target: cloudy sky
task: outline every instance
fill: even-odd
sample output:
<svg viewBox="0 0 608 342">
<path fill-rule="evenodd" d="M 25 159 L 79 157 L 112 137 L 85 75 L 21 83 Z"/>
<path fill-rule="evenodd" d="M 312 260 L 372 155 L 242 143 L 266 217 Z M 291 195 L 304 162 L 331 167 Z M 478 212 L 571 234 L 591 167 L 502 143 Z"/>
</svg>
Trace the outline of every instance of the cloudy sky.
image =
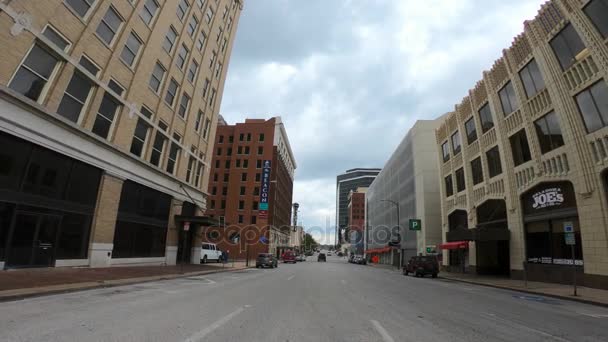
<svg viewBox="0 0 608 342">
<path fill-rule="evenodd" d="M 267 118 L 278 115 L 282 117 L 298 164 L 293 200 L 300 203 L 300 219 L 307 229 L 314 227 L 318 240 L 332 241 L 335 222 L 335 176 L 347 169 L 358 167 L 382 167 L 394 149 L 415 121 L 419 119 L 432 119 L 454 108 L 481 77 L 482 70 L 488 69 L 523 28 L 523 21 L 534 17 L 543 0 L 246 0 L 240 21 L 222 104 L 221 113 L 229 123 L 243 122 L 245 118 Z M 329 232 L 321 238 L 320 231 Z"/>
</svg>

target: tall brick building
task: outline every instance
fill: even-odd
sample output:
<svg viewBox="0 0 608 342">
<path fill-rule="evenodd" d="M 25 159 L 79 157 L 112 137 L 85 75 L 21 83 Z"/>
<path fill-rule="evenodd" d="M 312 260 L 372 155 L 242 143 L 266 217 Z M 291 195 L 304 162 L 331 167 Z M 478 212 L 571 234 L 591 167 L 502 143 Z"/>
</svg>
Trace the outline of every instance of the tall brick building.
<svg viewBox="0 0 608 342">
<path fill-rule="evenodd" d="M 579 284 L 591 287 L 608 288 L 608 87 L 608 2 L 601 0 L 553 0 L 544 4 L 535 19 L 524 22 L 525 29 L 476 85 L 445 119 L 436 133 L 440 167 L 442 203 L 443 266 L 459 271 L 502 275 L 522 279 L 525 265 L 528 279 L 566 283 L 572 282 L 574 267 Z"/>
<path fill-rule="evenodd" d="M 212 144 L 233 42 L 243 4 L 242 0 L 21 0 L 0 2 L 0 244 L 0 268 L 55 266 L 107 266 L 121 264 L 175 264 L 176 260 L 198 262 L 207 188 Z M 186 233 L 182 228 L 180 216 L 198 219 Z"/>
<path fill-rule="evenodd" d="M 350 252 L 360 255 L 363 254 L 364 242 L 365 218 L 365 210 L 366 202 L 365 202 L 367 187 L 360 187 L 355 190 L 351 190 L 348 196 L 348 230 L 347 228 L 348 236 L 348 241 L 350 244 Z"/>
<path fill-rule="evenodd" d="M 281 248 L 289 246 L 289 234 L 291 214 L 294 173 L 296 164 L 285 129 L 280 117 L 274 117 L 268 120 L 260 119 L 246 119 L 244 123 L 228 125 L 221 120 L 217 128 L 211 167 L 211 179 L 209 183 L 209 203 L 207 214 L 211 217 L 225 222 L 225 226 L 210 229 L 206 237 L 208 242 L 216 242 L 222 250 L 228 250 L 231 258 L 245 258 L 248 252 L 251 258 L 258 253 L 267 252 L 280 254 Z M 267 195 L 266 209 L 263 197 Z M 269 173 L 264 171 L 264 167 L 269 167 Z"/>
</svg>

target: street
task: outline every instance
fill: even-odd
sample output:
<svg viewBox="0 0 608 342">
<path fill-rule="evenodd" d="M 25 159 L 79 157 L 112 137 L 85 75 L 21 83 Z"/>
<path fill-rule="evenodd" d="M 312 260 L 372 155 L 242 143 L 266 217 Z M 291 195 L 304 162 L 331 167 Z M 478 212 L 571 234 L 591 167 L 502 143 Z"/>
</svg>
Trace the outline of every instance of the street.
<svg viewBox="0 0 608 342">
<path fill-rule="evenodd" d="M 589 341 L 608 341 L 608 308 L 437 279 L 408 277 L 384 268 L 348 264 L 345 259 L 331 256 L 326 263 L 318 263 L 315 256 L 299 264 L 279 264 L 278 269 L 254 269 L 63 294 L 0 303 L 0 341 L 298 341 Z"/>
</svg>

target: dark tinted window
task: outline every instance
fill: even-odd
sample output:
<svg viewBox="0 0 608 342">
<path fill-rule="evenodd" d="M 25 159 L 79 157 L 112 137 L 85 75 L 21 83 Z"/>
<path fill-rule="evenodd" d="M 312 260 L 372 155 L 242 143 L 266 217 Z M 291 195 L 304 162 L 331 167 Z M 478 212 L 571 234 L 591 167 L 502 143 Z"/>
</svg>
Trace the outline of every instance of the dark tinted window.
<svg viewBox="0 0 608 342">
<path fill-rule="evenodd" d="M 57 259 L 83 259 L 87 258 L 87 254 L 88 248 L 91 220 L 90 216 L 74 214 L 67 214 L 62 217 L 61 223 L 61 227 L 58 244 L 57 253 Z"/>
<path fill-rule="evenodd" d="M 475 185 L 480 183 L 483 182 L 483 172 L 481 160 L 481 157 L 479 157 L 471 161 L 471 167 L 473 183 Z"/>
<path fill-rule="evenodd" d="M 117 221 L 114 238 L 113 258 L 155 257 L 163 257 L 165 253 L 166 227 L 161 227 L 138 223 L 122 221 Z"/>
<path fill-rule="evenodd" d="M 446 196 L 448 197 L 453 195 L 453 184 L 452 177 L 451 175 L 449 175 L 444 178 L 445 183 L 446 191 Z"/>
<path fill-rule="evenodd" d="M 509 138 L 511 146 L 512 153 L 515 166 L 519 165 L 530 160 L 531 160 L 531 156 L 529 146 L 525 129 L 523 129 L 518 132 Z"/>
<path fill-rule="evenodd" d="M 537 64 L 535 60 L 530 61 L 519 73 L 521 79 L 525 89 L 527 97 L 530 98 L 532 97 L 545 88 L 545 83 Z"/>
<path fill-rule="evenodd" d="M 466 189 L 465 181 L 465 177 L 464 170 L 465 169 L 461 168 L 455 171 L 456 178 L 456 182 L 457 192 L 460 192 Z"/>
<path fill-rule="evenodd" d="M 590 19 L 603 37 L 606 38 L 608 35 L 608 16 L 606 15 L 608 12 L 608 0 L 592 0 L 584 9 L 585 12 Z"/>
<path fill-rule="evenodd" d="M 502 173 L 502 168 L 500 159 L 500 155 L 499 151 L 498 146 L 496 146 L 486 152 L 486 155 L 488 166 L 489 177 L 491 178 Z"/>
<path fill-rule="evenodd" d="M 603 80 L 596 83 L 587 89 L 578 94 L 576 97 L 577 102 L 588 132 L 590 133 L 608 125 L 608 89 L 605 82 Z"/>
<path fill-rule="evenodd" d="M 157 220 L 166 222 L 168 220 L 171 197 L 165 194 L 130 181 L 125 181 L 122 189 L 119 207 L 119 212 L 122 213 L 142 216 L 146 218 L 152 218 Z"/>
<path fill-rule="evenodd" d="M 453 151 L 454 155 L 458 154 L 460 152 L 461 148 L 461 140 L 459 132 L 458 131 L 451 136 L 452 146 Z"/>
<path fill-rule="evenodd" d="M 471 117 L 467 122 L 466 120 L 465 127 L 467 136 L 467 140 L 468 144 L 470 144 L 476 140 L 477 140 L 476 126 L 475 121 L 473 117 Z"/>
<path fill-rule="evenodd" d="M 489 106 L 490 105 L 486 103 L 479 111 L 479 114 L 482 128 L 482 132 L 484 133 L 486 132 L 494 126 L 491 110 Z"/>
<path fill-rule="evenodd" d="M 564 142 L 559 123 L 556 115 L 553 111 L 536 121 L 534 122 L 541 149 L 541 151 L 543 154 L 561 146 L 564 145 Z"/>
<path fill-rule="evenodd" d="M 443 160 L 444 162 L 449 160 L 450 159 L 450 155 L 448 143 L 447 141 L 442 144 L 442 150 Z"/>
<path fill-rule="evenodd" d="M 570 23 L 566 27 L 551 40 L 550 44 L 563 69 L 566 69 L 573 65 L 576 61 L 576 57 L 585 47 L 579 36 L 574 28 Z"/>
<path fill-rule="evenodd" d="M 72 168 L 65 196 L 65 200 L 93 206 L 96 204 L 99 184 L 101 176 L 101 170 L 80 162 L 75 162 Z"/>
<path fill-rule="evenodd" d="M 5 258 L 5 250 L 6 242 L 8 238 L 8 232 L 10 228 L 11 222 L 13 215 L 13 213 L 15 206 L 12 204 L 0 202 L 0 261 L 3 261 Z"/>
<path fill-rule="evenodd" d="M 6 134 L 0 133 L 0 189 L 5 189 L 18 190 L 29 158 L 32 145 L 22 140 L 14 138 Z"/>
<path fill-rule="evenodd" d="M 518 104 L 512 82 L 509 81 L 499 92 L 499 95 L 501 102 L 502 109 L 505 116 L 513 112 L 518 109 Z"/>
<path fill-rule="evenodd" d="M 23 183 L 23 191 L 26 192 L 51 198 L 62 199 L 67 183 L 70 170 L 73 162 L 68 158 L 51 151 L 38 148 L 34 148 L 30 160 Z"/>
</svg>

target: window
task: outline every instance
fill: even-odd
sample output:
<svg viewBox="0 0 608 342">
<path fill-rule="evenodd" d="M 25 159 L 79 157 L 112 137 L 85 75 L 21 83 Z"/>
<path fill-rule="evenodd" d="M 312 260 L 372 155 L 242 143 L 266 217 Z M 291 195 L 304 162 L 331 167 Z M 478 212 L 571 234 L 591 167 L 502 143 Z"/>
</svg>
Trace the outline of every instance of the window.
<svg viewBox="0 0 608 342">
<path fill-rule="evenodd" d="M 11 81 L 9 85 L 10 88 L 34 101 L 38 101 L 58 64 L 59 59 L 50 53 L 39 44 L 34 45 Z"/>
<path fill-rule="evenodd" d="M 193 59 L 189 69 L 187 77 L 189 82 L 194 83 L 194 81 L 196 77 L 197 71 L 198 73 L 199 64 Z"/>
<path fill-rule="evenodd" d="M 232 155 L 232 147 L 228 147 L 227 150 L 227 155 L 230 156 Z"/>
<path fill-rule="evenodd" d="M 209 69 L 213 70 L 213 66 L 217 58 L 217 53 L 216 51 L 212 51 L 212 54 L 210 58 Z"/>
<path fill-rule="evenodd" d="M 65 0 L 65 3 L 69 5 L 69 7 L 73 9 L 80 17 L 85 18 L 96 0 Z"/>
<path fill-rule="evenodd" d="M 525 225 L 526 253 L 527 261 L 531 263 L 562 264 L 567 264 L 571 265 L 572 255 L 572 248 L 565 244 L 564 231 L 564 223 L 569 222 L 573 223 L 575 241 L 574 250 L 574 257 L 576 261 L 583 260 L 583 256 L 581 244 L 580 226 L 577 217 L 568 217 L 570 218 L 556 219 L 526 223 Z"/>
<path fill-rule="evenodd" d="M 91 92 L 93 85 L 92 81 L 77 70 L 74 70 L 74 73 L 67 87 L 63 97 L 57 110 L 57 113 L 74 122 L 78 122 L 80 115 Z M 97 76 L 100 69 L 83 56 L 80 61 L 81 66 L 85 67 L 92 75 Z"/>
<path fill-rule="evenodd" d="M 195 123 L 195 131 L 198 132 L 199 132 L 200 128 L 201 128 L 201 124 L 203 116 L 204 116 L 203 112 L 199 110 L 197 116 Z"/>
<path fill-rule="evenodd" d="M 240 155 L 242 154 L 243 150 L 243 146 L 238 146 L 237 149 L 237 154 Z"/>
<path fill-rule="evenodd" d="M 574 28 L 571 24 L 568 24 L 549 42 L 555 54 L 558 59 L 563 70 L 567 69 L 577 61 L 577 55 L 586 48 L 585 46 Z"/>
<path fill-rule="evenodd" d="M 187 31 L 190 36 L 193 36 L 196 31 L 199 22 L 196 16 L 194 15 L 193 15 L 188 24 L 188 26 Z"/>
<path fill-rule="evenodd" d="M 50 26 L 47 26 L 43 31 L 43 35 L 48 39 L 55 45 L 60 49 L 64 51 L 67 51 L 68 47 L 70 47 L 70 42 L 63 38 L 63 36 Z"/>
<path fill-rule="evenodd" d="M 194 168 L 196 164 L 196 159 L 190 155 L 187 167 L 186 178 L 186 182 L 189 183 L 193 174 Z"/>
<path fill-rule="evenodd" d="M 608 89 L 604 80 L 602 80 L 576 95 L 576 100 L 588 132 L 590 133 L 608 125 Z"/>
<path fill-rule="evenodd" d="M 230 181 L 229 180 L 229 174 L 227 173 L 225 173 L 223 177 L 223 181 L 226 182 Z"/>
<path fill-rule="evenodd" d="M 251 133 L 247 133 L 247 141 L 251 141 Z"/>
<path fill-rule="evenodd" d="M 444 178 L 446 190 L 446 197 L 449 197 L 453 195 L 453 184 L 452 177 L 453 176 L 449 175 Z"/>
<path fill-rule="evenodd" d="M 246 194 L 246 188 L 245 186 L 241 186 L 240 189 L 240 195 L 242 196 Z"/>
<path fill-rule="evenodd" d="M 225 209 L 226 205 L 226 204 L 225 200 L 221 200 L 221 209 Z"/>
<path fill-rule="evenodd" d="M 560 127 L 557 116 L 553 110 L 550 113 L 541 118 L 534 122 L 542 153 L 546 153 L 565 144 L 564 142 Z"/>
<path fill-rule="evenodd" d="M 511 113 L 518 109 L 518 104 L 513 86 L 511 80 L 499 91 L 499 95 L 504 116 L 506 116 Z"/>
<path fill-rule="evenodd" d="M 172 78 L 166 92 L 165 101 L 170 107 L 173 107 L 178 88 L 178 84 L 176 80 Z"/>
<path fill-rule="evenodd" d="M 202 30 L 200 34 L 196 44 L 196 48 L 200 51 L 203 51 L 203 49 L 206 39 L 206 35 Z"/>
<path fill-rule="evenodd" d="M 259 205 L 257 201 L 253 201 L 252 204 L 252 210 L 257 210 L 259 209 Z"/>
<path fill-rule="evenodd" d="M 229 136 L 228 141 L 229 143 L 233 143 L 234 141 L 234 136 L 230 135 L 232 136 Z"/>
<path fill-rule="evenodd" d="M 218 173 L 214 173 L 213 181 L 216 182 L 219 180 L 219 177 Z"/>
<path fill-rule="evenodd" d="M 223 143 L 224 141 L 224 137 L 223 135 L 219 135 L 218 138 L 218 143 Z"/>
<path fill-rule="evenodd" d="M 461 141 L 459 131 L 457 131 L 451 136 L 452 148 L 454 155 L 457 155 L 461 150 Z"/>
<path fill-rule="evenodd" d="M 212 88 L 211 95 L 209 99 L 209 107 L 210 105 L 213 109 L 213 106 L 215 101 L 216 93 L 217 93 L 216 89 Z"/>
<path fill-rule="evenodd" d="M 211 200 L 210 203 L 210 209 L 215 209 L 216 204 L 215 200 Z"/>
<path fill-rule="evenodd" d="M 256 182 L 260 182 L 261 178 L 261 173 L 256 173 L 255 180 Z"/>
<path fill-rule="evenodd" d="M 207 9 L 206 14 L 205 12 L 206 20 L 207 24 L 210 24 L 213 18 L 214 12 L 214 10 L 210 5 Z"/>
<path fill-rule="evenodd" d="M 482 132 L 485 133 L 489 130 L 494 126 L 491 110 L 488 103 L 487 103 L 479 110 L 479 114 L 482 127 Z"/>
<path fill-rule="evenodd" d="M 203 84 L 202 98 L 204 99 L 207 95 L 208 90 L 210 83 L 209 79 L 205 79 L 204 86 Z"/>
<path fill-rule="evenodd" d="M 258 196 L 260 192 L 260 188 L 258 187 L 254 187 L 253 195 Z"/>
<path fill-rule="evenodd" d="M 203 131 L 203 137 L 206 141 L 207 140 L 210 128 L 211 120 L 207 118 L 205 121 L 205 125 Z"/>
<path fill-rule="evenodd" d="M 465 128 L 467 136 L 467 143 L 470 144 L 477 140 L 476 125 L 473 117 L 471 117 L 465 124 Z"/>
<path fill-rule="evenodd" d="M 154 67 L 149 83 L 149 85 L 157 94 L 159 90 L 163 80 L 166 70 L 160 63 L 161 62 L 157 62 Z"/>
<path fill-rule="evenodd" d="M 224 53 L 226 49 L 228 43 L 228 39 L 227 38 L 223 38 L 222 44 L 221 45 L 221 49 L 220 49 L 222 53 Z"/>
<path fill-rule="evenodd" d="M 143 119 L 139 118 L 136 125 L 131 145 L 130 152 L 136 156 L 141 157 L 144 150 L 145 144 L 147 137 L 149 126 L 147 122 Z M 153 114 L 143 106 L 140 111 L 150 119 Z"/>
<path fill-rule="evenodd" d="M 459 192 L 464 191 L 466 187 L 465 184 L 465 178 L 464 169 L 462 168 L 459 169 L 455 171 L 456 180 L 456 184 L 457 192 Z"/>
<path fill-rule="evenodd" d="M 232 24 L 233 24 L 233 19 L 231 16 L 228 20 L 227 27 L 227 32 L 230 32 Z"/>
<path fill-rule="evenodd" d="M 182 46 L 181 46 L 176 59 L 176 64 L 179 68 L 183 70 L 183 68 L 187 59 L 189 51 L 185 45 L 183 43 Z"/>
<path fill-rule="evenodd" d="M 216 160 L 215 163 L 215 168 L 220 168 L 220 160 Z"/>
<path fill-rule="evenodd" d="M 173 26 L 170 26 L 170 27 L 163 42 L 163 48 L 166 52 L 170 54 L 172 50 L 178 35 L 177 31 L 176 30 Z"/>
<path fill-rule="evenodd" d="M 221 75 L 222 69 L 222 63 L 218 63 L 216 67 L 215 75 L 216 79 L 219 79 Z"/>
<path fill-rule="evenodd" d="M 475 185 L 480 183 L 483 182 L 483 173 L 482 166 L 481 157 L 479 157 L 471 161 L 471 168 L 473 184 Z"/>
<path fill-rule="evenodd" d="M 186 14 L 190 5 L 189 4 L 187 0 L 181 0 L 178 4 L 177 11 L 177 15 L 180 21 L 182 21 Z"/>
<path fill-rule="evenodd" d="M 199 7 L 200 8 L 202 9 L 204 5 L 205 0 L 197 0 L 197 3 Z"/>
<path fill-rule="evenodd" d="M 133 66 L 133 65 L 141 47 L 143 43 L 141 41 L 133 32 L 131 32 L 123 49 L 121 55 L 121 59 L 129 66 Z"/>
<path fill-rule="evenodd" d="M 217 187 L 215 186 L 213 186 L 211 192 L 212 195 L 217 195 Z"/>
<path fill-rule="evenodd" d="M 525 89 L 527 98 L 531 98 L 532 97 L 545 88 L 545 83 L 537 64 L 535 60 L 530 61 L 519 73 L 521 79 Z"/>
<path fill-rule="evenodd" d="M 202 163 L 199 163 L 197 167 L 197 169 L 194 183 L 197 188 L 200 184 L 200 181 L 202 174 L 204 166 Z"/>
<path fill-rule="evenodd" d="M 222 189 L 222 194 L 223 196 L 227 196 L 228 194 L 228 188 L 224 186 Z"/>
<path fill-rule="evenodd" d="M 258 159 L 256 162 L 256 167 L 257 169 L 261 169 L 262 167 L 262 160 Z"/>
<path fill-rule="evenodd" d="M 141 13 L 140 11 L 140 16 L 145 23 L 147 24 L 145 25 L 150 25 L 156 13 L 160 6 L 159 5 L 156 1 L 157 0 L 146 0 L 143 7 Z"/>
<path fill-rule="evenodd" d="M 511 146 L 512 153 L 515 166 L 517 166 L 531 160 L 531 156 L 529 146 L 525 129 L 522 129 L 509 138 Z"/>
<path fill-rule="evenodd" d="M 226 5 L 223 11 L 222 17 L 224 21 L 225 21 L 228 15 L 228 9 L 229 11 L 228 5 Z"/>
<path fill-rule="evenodd" d="M 220 147 L 216 149 L 216 154 L 217 156 L 221 156 L 222 154 L 222 148 Z"/>
<path fill-rule="evenodd" d="M 243 162 L 243 168 L 248 168 L 248 159 L 244 159 Z"/>
<path fill-rule="evenodd" d="M 263 153 L 263 148 L 262 146 L 258 146 L 257 153 L 258 155 L 262 155 Z"/>
<path fill-rule="evenodd" d="M 245 208 L 245 201 L 241 200 L 239 200 L 238 207 L 239 210 L 244 210 Z"/>
<path fill-rule="evenodd" d="M 241 159 L 236 159 L 236 165 L 234 165 L 238 168 L 242 167 L 241 166 Z"/>
<path fill-rule="evenodd" d="M 179 116 L 185 119 L 187 113 L 190 100 L 190 97 L 184 92 L 182 96 L 178 110 L 178 112 Z"/>
<path fill-rule="evenodd" d="M 593 23 L 602 36 L 602 37 L 606 38 L 608 35 L 608 17 L 604 14 L 608 13 L 608 0 L 592 0 L 584 7 L 584 11 Z"/>
<path fill-rule="evenodd" d="M 241 133 L 239 135 L 239 141 L 244 141 L 244 135 L 245 134 Z"/>
<path fill-rule="evenodd" d="M 491 178 L 498 175 L 502 173 L 502 168 L 500 159 L 500 155 L 499 151 L 498 146 L 496 146 L 486 152 L 486 160 L 487 158 L 489 177 Z"/>
<path fill-rule="evenodd" d="M 448 143 L 447 141 L 442 144 L 442 149 L 443 161 L 446 162 L 450 159 L 450 155 Z"/>
<path fill-rule="evenodd" d="M 165 123 L 159 122 L 158 126 L 159 126 L 160 130 L 156 132 L 155 138 L 152 151 L 150 158 L 150 163 L 156 166 L 160 166 L 160 162 L 166 138 L 164 134 L 160 131 L 166 131 L 168 127 Z"/>
<path fill-rule="evenodd" d="M 260 142 L 263 142 L 265 138 L 265 137 L 264 133 L 260 133 L 258 139 Z"/>
<path fill-rule="evenodd" d="M 166 171 L 171 174 L 173 174 L 176 169 L 179 159 L 180 146 L 176 143 L 172 143 L 169 152 L 168 163 L 167 161 Z M 181 139 L 180 135 L 175 134 L 174 133 L 173 137 L 178 143 Z"/>
<path fill-rule="evenodd" d="M 244 223 L 244 216 L 242 215 L 238 215 L 238 223 Z"/>
<path fill-rule="evenodd" d="M 251 215 L 251 224 L 257 224 L 257 216 L 253 215 L 252 217 Z"/>
<path fill-rule="evenodd" d="M 107 139 L 116 114 L 120 107 L 120 102 L 109 93 L 107 91 L 104 95 L 97 114 L 92 130 L 92 132 L 105 139 Z M 124 90 L 117 83 L 110 79 L 108 86 L 121 97 Z"/>
<path fill-rule="evenodd" d="M 242 173 L 241 177 L 241 181 L 245 182 L 246 180 L 247 182 L 247 173 Z"/>
<path fill-rule="evenodd" d="M 244 149 L 244 153 L 245 155 L 249 155 L 250 153 L 250 148 L 249 146 L 245 146 Z"/>
<path fill-rule="evenodd" d="M 119 29 L 123 22 L 122 19 L 114 8 L 111 5 L 108 10 L 102 19 L 96 31 L 98 35 L 106 44 L 111 45 L 111 44 Z"/>
</svg>

